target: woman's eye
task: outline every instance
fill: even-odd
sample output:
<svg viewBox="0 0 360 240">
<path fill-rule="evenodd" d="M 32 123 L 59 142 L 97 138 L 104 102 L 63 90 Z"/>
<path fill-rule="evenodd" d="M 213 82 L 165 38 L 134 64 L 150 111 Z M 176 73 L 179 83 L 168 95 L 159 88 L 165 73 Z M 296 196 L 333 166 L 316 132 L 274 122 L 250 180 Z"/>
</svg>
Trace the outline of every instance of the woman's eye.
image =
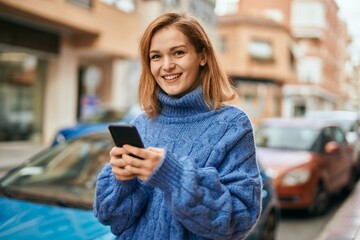
<svg viewBox="0 0 360 240">
<path fill-rule="evenodd" d="M 160 58 L 160 55 L 152 55 L 151 54 L 150 59 L 156 59 Z"/>
<path fill-rule="evenodd" d="M 177 50 L 179 51 L 175 51 L 175 55 L 178 56 L 183 55 L 185 52 L 181 50 Z"/>
</svg>

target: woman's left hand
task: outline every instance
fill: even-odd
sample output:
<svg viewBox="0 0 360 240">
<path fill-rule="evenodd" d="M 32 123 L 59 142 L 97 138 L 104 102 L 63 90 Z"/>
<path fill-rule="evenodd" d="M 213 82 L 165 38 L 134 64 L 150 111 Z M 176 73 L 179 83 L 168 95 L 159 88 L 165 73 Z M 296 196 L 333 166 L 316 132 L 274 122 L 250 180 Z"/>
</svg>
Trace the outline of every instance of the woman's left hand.
<svg viewBox="0 0 360 240">
<path fill-rule="evenodd" d="M 123 148 L 129 154 L 123 154 L 122 157 L 126 164 L 125 168 L 128 172 L 133 174 L 137 176 L 140 180 L 146 181 L 153 172 L 156 169 L 164 155 L 164 149 L 151 147 L 146 149 L 139 148 L 132 146 L 128 145 L 124 145 Z M 131 154 L 135 156 L 131 156 Z"/>
</svg>

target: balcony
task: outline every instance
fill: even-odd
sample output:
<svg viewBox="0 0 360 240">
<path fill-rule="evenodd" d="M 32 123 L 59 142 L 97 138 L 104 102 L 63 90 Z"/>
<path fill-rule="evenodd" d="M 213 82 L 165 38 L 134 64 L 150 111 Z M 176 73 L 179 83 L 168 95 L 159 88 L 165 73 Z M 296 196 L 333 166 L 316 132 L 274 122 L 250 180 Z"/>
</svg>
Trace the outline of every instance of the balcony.
<svg viewBox="0 0 360 240">
<path fill-rule="evenodd" d="M 322 29 L 318 28 L 312 28 L 298 27 L 294 27 L 292 30 L 293 36 L 296 38 L 304 38 L 321 40 L 324 39 L 324 33 Z"/>
</svg>

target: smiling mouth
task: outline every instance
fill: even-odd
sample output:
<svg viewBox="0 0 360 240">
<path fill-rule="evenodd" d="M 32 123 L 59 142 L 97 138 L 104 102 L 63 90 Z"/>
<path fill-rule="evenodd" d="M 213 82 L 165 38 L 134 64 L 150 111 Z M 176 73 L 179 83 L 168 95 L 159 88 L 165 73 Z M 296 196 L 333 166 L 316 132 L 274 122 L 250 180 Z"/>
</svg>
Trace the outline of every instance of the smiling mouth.
<svg viewBox="0 0 360 240">
<path fill-rule="evenodd" d="M 163 76 L 164 79 L 168 81 L 172 81 L 180 77 L 182 74 L 171 74 L 173 75 L 169 75 Z"/>
</svg>

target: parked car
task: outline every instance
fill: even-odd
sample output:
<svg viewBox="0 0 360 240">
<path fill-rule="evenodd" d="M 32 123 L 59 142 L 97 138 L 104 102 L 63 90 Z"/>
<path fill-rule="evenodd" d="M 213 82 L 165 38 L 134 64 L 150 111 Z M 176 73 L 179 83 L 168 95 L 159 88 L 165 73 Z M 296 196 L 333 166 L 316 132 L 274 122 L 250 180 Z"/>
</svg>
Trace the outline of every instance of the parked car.
<svg viewBox="0 0 360 240">
<path fill-rule="evenodd" d="M 334 121 L 342 127 L 346 134 L 347 141 L 352 144 L 355 150 L 354 153 L 354 158 L 356 166 L 357 177 L 360 178 L 360 114 L 355 111 L 343 111 L 339 110 L 327 111 L 323 111 L 317 110 L 319 111 L 308 111 L 304 116 L 311 119 L 325 119 Z"/>
<path fill-rule="evenodd" d="M 354 186 L 356 181 L 352 147 L 347 141 L 344 132 L 336 123 L 325 120 L 317 120 L 301 118 L 297 119 L 293 119 L 274 118 L 264 120 L 257 129 L 255 135 L 258 157 L 268 174 L 272 176 L 282 209 L 305 209 L 310 213 L 314 215 L 319 215 L 325 213 L 328 209 L 330 196 L 342 190 L 351 191 Z"/>
<path fill-rule="evenodd" d="M 61 129 L 56 133 L 51 145 L 54 146 L 65 141 L 72 139 L 85 134 L 96 132 L 101 132 L 106 131 L 110 123 L 119 122 L 128 123 L 139 114 L 141 113 L 141 109 L 138 105 L 134 105 L 125 113 L 111 109 L 104 108 L 100 108 L 93 114 L 84 118 L 80 119 L 78 123 L 74 126 L 66 127 Z"/>
<path fill-rule="evenodd" d="M 94 216 L 92 211 L 96 180 L 100 171 L 109 160 L 109 151 L 114 144 L 108 132 L 83 135 L 79 137 L 48 148 L 40 152 L 24 163 L 13 169 L 0 179 L 0 203 L 3 209 L 0 213 L 0 239 L 53 239 L 116 239 L 110 231 L 110 227 L 101 225 Z M 263 179 L 262 202 L 263 207 L 261 216 L 257 225 L 249 236 L 247 240 L 260 240 L 274 239 L 279 220 L 279 205 L 276 194 L 273 190 L 270 178 L 261 169 L 261 175 Z"/>
<path fill-rule="evenodd" d="M 252 231 L 246 238 L 246 240 L 275 240 L 276 238 L 277 231 L 281 216 L 280 210 L 280 206 L 277 194 L 273 186 L 273 183 L 271 177 L 267 175 L 264 169 L 260 163 L 260 171 L 262 179 L 263 184 L 262 195 L 262 210 L 260 218 L 256 226 Z"/>
</svg>

